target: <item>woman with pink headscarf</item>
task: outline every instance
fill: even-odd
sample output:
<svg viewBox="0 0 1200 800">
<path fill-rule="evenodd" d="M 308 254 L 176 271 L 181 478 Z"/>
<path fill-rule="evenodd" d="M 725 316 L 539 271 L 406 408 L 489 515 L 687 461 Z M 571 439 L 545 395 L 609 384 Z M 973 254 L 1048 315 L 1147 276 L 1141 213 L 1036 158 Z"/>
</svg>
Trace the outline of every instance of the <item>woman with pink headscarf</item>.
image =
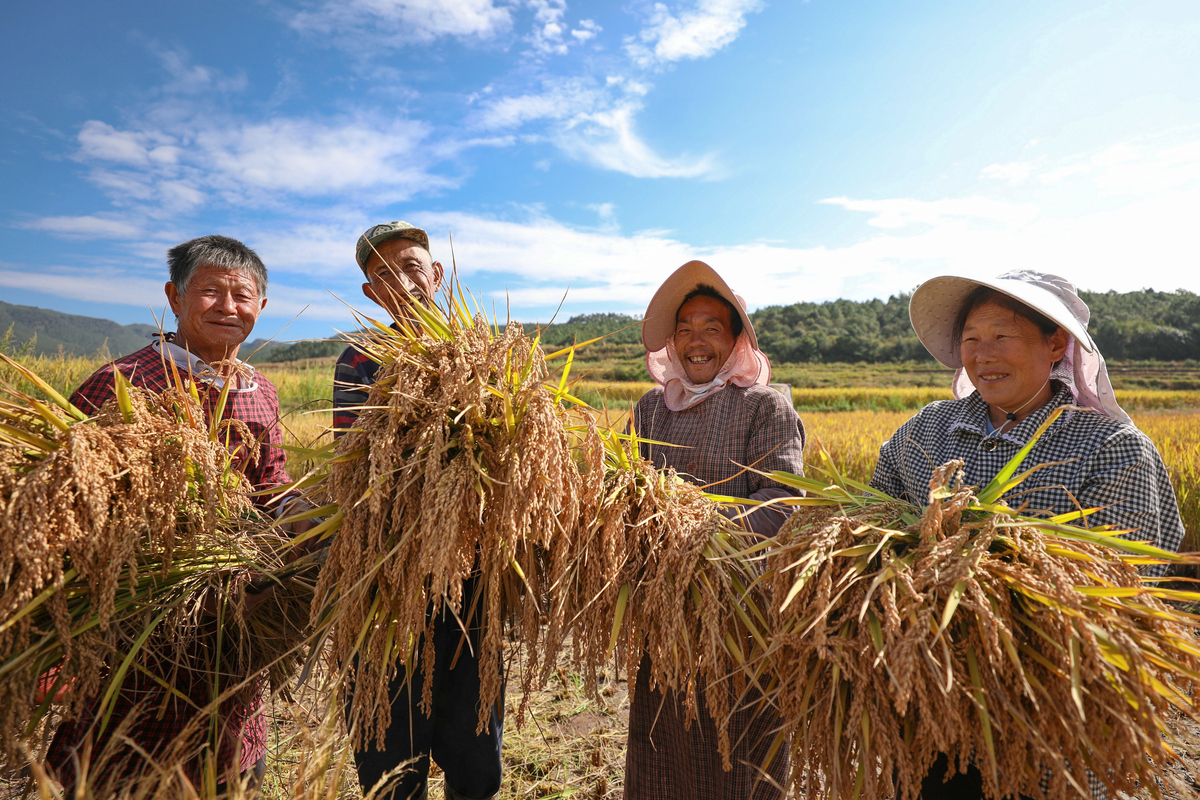
<svg viewBox="0 0 1200 800">
<path fill-rule="evenodd" d="M 898 429 L 882 447 L 871 485 L 889 495 L 925 506 L 933 469 L 953 459 L 963 460 L 966 483 L 982 487 L 1010 461 L 1056 408 L 1070 406 L 1037 441 L 1024 464 L 1046 464 L 1003 498 L 1009 505 L 1031 515 L 1059 515 L 1082 509 L 1101 509 L 1088 516 L 1088 525 L 1108 525 L 1169 551 L 1177 550 L 1185 533 L 1167 471 L 1154 445 L 1118 405 L 1101 355 L 1086 330 L 1090 312 L 1069 281 L 1054 275 L 1020 269 L 994 278 L 938 277 L 921 284 L 910 301 L 910 319 L 920 340 L 939 362 L 956 370 L 953 387 L 955 400 L 931 403 Z M 944 782 L 948 757 L 942 753 L 922 783 L 922 798 L 984 798 L 981 776 L 974 766 Z M 1092 796 L 1107 797 L 1103 785 L 1092 777 Z M 1163 575 L 1165 565 L 1147 569 L 1148 574 Z"/>
<path fill-rule="evenodd" d="M 761 351 L 743 303 L 715 270 L 701 261 L 692 261 L 673 272 L 656 292 L 647 309 L 641 330 L 648 370 L 658 385 L 641 397 L 633 412 L 633 425 L 641 439 L 640 454 L 658 469 L 672 469 L 692 482 L 727 496 L 762 502 L 792 495 L 796 492 L 760 473 L 778 471 L 803 474 L 804 429 L 788 397 L 769 387 L 769 363 Z M 626 800 L 781 800 L 788 767 L 786 747 L 776 753 L 771 748 L 782 719 L 762 696 L 746 697 L 727 723 L 732 747 L 730 771 L 723 770 L 718 744 L 718 722 L 709 715 L 702 692 L 696 692 L 695 718 L 690 723 L 682 695 L 650 684 L 650 657 L 644 654 L 631 694 L 624 788 Z M 776 507 L 750 507 L 739 523 L 760 536 L 773 536 L 788 515 Z M 750 464 L 762 472 L 743 469 Z"/>
</svg>

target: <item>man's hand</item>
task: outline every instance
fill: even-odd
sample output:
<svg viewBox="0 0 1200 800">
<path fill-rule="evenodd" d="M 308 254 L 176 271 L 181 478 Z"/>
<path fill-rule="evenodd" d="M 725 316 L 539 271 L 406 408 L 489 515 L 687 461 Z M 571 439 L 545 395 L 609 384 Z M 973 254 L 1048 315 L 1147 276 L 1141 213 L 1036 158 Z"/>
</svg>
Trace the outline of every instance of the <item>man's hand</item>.
<svg viewBox="0 0 1200 800">
<path fill-rule="evenodd" d="M 250 617 L 269 600 L 272 598 L 276 585 L 272 584 L 257 592 L 250 591 L 249 585 L 243 593 L 243 613 L 246 618 Z"/>
<path fill-rule="evenodd" d="M 254 575 L 250 575 L 251 580 L 242 585 L 240 589 L 232 589 L 228 587 L 223 591 L 211 588 L 207 591 L 201 606 L 201 612 L 206 617 L 216 617 L 220 612 L 227 618 L 236 612 L 239 603 L 238 594 L 242 596 L 242 613 L 244 618 L 249 618 L 265 603 L 271 598 L 275 587 L 274 582 L 257 591 L 252 590 Z"/>
</svg>

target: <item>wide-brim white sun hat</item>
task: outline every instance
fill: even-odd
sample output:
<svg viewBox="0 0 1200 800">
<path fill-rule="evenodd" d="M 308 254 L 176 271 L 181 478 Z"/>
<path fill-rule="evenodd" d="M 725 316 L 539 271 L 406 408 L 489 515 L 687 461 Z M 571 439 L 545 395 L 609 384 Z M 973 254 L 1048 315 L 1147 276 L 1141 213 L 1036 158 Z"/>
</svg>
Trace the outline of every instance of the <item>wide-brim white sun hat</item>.
<svg viewBox="0 0 1200 800">
<path fill-rule="evenodd" d="M 917 336 L 930 353 L 943 365 L 953 368 L 963 367 L 959 345 L 955 336 L 955 328 L 966 298 L 978 287 L 985 286 L 1005 295 L 1040 313 L 1067 331 L 1087 353 L 1092 353 L 1095 347 L 1086 329 L 1090 314 L 1086 305 L 1078 296 L 1073 285 L 1059 276 L 1019 269 L 994 278 L 968 277 L 964 275 L 944 275 L 926 281 L 917 288 L 910 300 L 910 321 Z"/>
<path fill-rule="evenodd" d="M 743 301 L 728 285 L 714 269 L 702 261 L 694 260 L 683 265 L 668 277 L 655 293 L 646 310 L 642 327 L 642 340 L 646 350 L 652 353 L 663 349 L 674 336 L 677 312 L 687 295 L 701 285 L 710 285 L 736 309 L 742 321 L 743 330 L 754 350 L 758 349 L 757 339 Z"/>
</svg>

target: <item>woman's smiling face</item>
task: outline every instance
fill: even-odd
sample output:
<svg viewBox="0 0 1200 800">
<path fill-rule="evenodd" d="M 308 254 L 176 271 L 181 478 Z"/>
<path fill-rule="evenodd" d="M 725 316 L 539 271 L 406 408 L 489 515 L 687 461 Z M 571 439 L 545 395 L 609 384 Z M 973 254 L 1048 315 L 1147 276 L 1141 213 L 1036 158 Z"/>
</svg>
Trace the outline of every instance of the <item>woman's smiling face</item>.
<svg viewBox="0 0 1200 800">
<path fill-rule="evenodd" d="M 682 304 L 677 313 L 674 340 L 675 349 L 689 381 L 695 384 L 703 384 L 714 380 L 731 354 L 735 343 L 730 312 L 722 301 L 709 296 L 699 295 Z"/>
<path fill-rule="evenodd" d="M 1034 399 L 1039 395 L 1046 395 L 1044 402 L 1052 394 L 1047 383 L 1053 366 L 1066 352 L 1069 336 L 1061 327 L 1049 335 L 1043 334 L 1035 323 L 1017 313 L 994 302 L 985 302 L 971 311 L 966 318 L 960 341 L 960 353 L 967 376 L 989 405 L 1010 411 L 1022 408 L 1026 414 L 1042 405 Z"/>
</svg>

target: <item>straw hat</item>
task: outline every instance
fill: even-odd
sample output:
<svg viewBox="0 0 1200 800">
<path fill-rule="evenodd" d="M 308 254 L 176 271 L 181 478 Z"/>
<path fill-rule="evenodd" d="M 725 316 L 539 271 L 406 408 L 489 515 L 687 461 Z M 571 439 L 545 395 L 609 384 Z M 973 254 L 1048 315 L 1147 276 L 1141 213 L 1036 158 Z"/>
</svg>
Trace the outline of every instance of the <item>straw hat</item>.
<svg viewBox="0 0 1200 800">
<path fill-rule="evenodd" d="M 737 310 L 752 348 L 758 350 L 757 338 L 745 309 L 745 303 L 708 264 L 700 261 L 690 261 L 679 268 L 666 279 L 656 292 L 646 310 L 642 327 L 642 341 L 648 352 L 654 352 L 663 349 L 674 335 L 678 310 L 687 295 L 702 284 L 711 286 Z"/>
<path fill-rule="evenodd" d="M 954 275 L 939 276 L 922 283 L 910 299 L 910 320 L 916 334 L 928 351 L 943 365 L 954 368 L 962 367 L 959 348 L 954 336 L 956 323 L 967 296 L 978 287 L 986 286 L 1014 299 L 1047 317 L 1065 330 L 1090 354 L 1095 348 L 1086 328 L 1091 314 L 1072 283 L 1059 276 L 1028 270 L 1017 270 L 992 278 L 976 278 Z"/>
</svg>

